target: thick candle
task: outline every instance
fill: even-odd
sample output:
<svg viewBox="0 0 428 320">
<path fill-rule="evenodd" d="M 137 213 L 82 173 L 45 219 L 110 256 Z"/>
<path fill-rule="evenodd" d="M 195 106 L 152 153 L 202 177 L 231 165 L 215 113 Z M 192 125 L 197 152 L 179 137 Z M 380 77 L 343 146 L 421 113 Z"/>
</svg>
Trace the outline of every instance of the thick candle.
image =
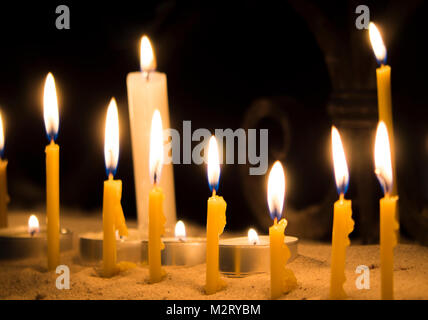
<svg viewBox="0 0 428 320">
<path fill-rule="evenodd" d="M 5 228 L 8 226 L 7 205 L 8 201 L 9 203 L 9 198 L 7 190 L 7 175 L 6 173 L 8 161 L 3 159 L 4 141 L 4 133 L 3 122 L 1 112 L 0 114 L 0 228 Z"/>
<path fill-rule="evenodd" d="M 347 297 L 343 287 L 346 280 L 345 274 L 346 256 L 346 248 L 350 245 L 349 234 L 353 231 L 354 223 L 352 216 L 351 201 L 343 199 L 347 189 L 349 180 L 349 175 L 344 151 L 339 132 L 334 126 L 331 133 L 333 159 L 336 183 L 337 188 L 339 195 L 339 200 L 334 203 L 334 209 L 332 239 L 331 265 L 330 299 L 343 299 Z"/>
<path fill-rule="evenodd" d="M 60 209 L 59 202 L 59 146 L 54 141 L 58 132 L 59 120 L 58 105 L 54 78 L 50 72 L 46 78 L 44 90 L 44 118 L 46 130 L 50 143 L 45 149 L 46 157 L 46 201 L 47 223 L 47 230 L 48 270 L 55 270 L 60 263 L 60 245 L 59 238 L 60 228 L 59 213 Z"/>
<path fill-rule="evenodd" d="M 375 172 L 386 196 L 380 200 L 380 252 L 381 260 L 380 264 L 381 274 L 381 298 L 389 300 L 394 298 L 393 289 L 393 266 L 394 248 L 397 243 L 397 237 L 396 233 L 399 227 L 396 217 L 396 207 L 399 196 L 390 196 L 393 189 L 393 174 L 391 160 L 391 155 L 387 128 L 384 122 L 381 121 L 378 126 L 376 135 L 375 150 Z"/>
<path fill-rule="evenodd" d="M 377 60 L 380 65 L 376 70 L 378 105 L 378 115 L 379 121 L 383 121 L 387 128 L 390 138 L 391 157 L 393 174 L 394 179 L 396 182 L 395 155 L 395 145 L 392 110 L 391 85 L 391 67 L 386 64 L 387 52 L 383 42 L 382 36 L 374 23 L 370 23 L 369 28 L 369 34 L 373 49 Z M 396 184 L 394 184 L 392 194 L 396 195 L 397 193 Z"/>
<path fill-rule="evenodd" d="M 163 208 L 163 204 L 165 196 L 162 190 L 158 185 L 162 171 L 163 157 L 163 140 L 162 119 L 159 111 L 155 110 L 152 117 L 150 140 L 149 169 L 150 176 L 153 187 L 149 194 L 148 210 L 149 212 L 149 232 L 148 255 L 150 282 L 155 283 L 161 281 L 166 274 L 161 265 L 161 250 L 165 249 L 161 237 L 164 233 L 166 220 Z"/>
<path fill-rule="evenodd" d="M 141 72 L 133 72 L 128 74 L 127 81 L 132 147 L 137 205 L 138 219 L 139 228 L 146 234 L 148 227 L 148 195 L 151 188 L 149 172 L 149 162 L 147 156 L 149 152 L 150 130 L 149 132 L 151 118 L 155 109 L 158 109 L 161 115 L 163 128 L 170 128 L 166 74 L 155 71 L 156 65 L 153 50 L 147 37 L 143 37 L 141 41 Z M 165 212 L 167 220 L 167 227 L 172 230 L 176 222 L 176 214 L 173 169 L 172 163 L 165 163 L 162 172 L 163 174 L 162 181 L 158 181 L 158 186 L 164 190 L 166 196 L 165 207 Z"/>
<path fill-rule="evenodd" d="M 219 235 L 223 233 L 224 228 L 226 224 L 226 208 L 227 204 L 221 196 L 216 195 L 216 191 L 218 187 L 220 171 L 218 148 L 216 139 L 213 135 L 209 140 L 208 159 L 208 178 L 210 187 L 212 191 L 212 197 L 208 198 L 207 209 L 207 238 L 206 273 L 206 281 L 205 290 L 206 294 L 213 294 L 225 287 L 226 283 L 221 279 L 219 269 Z"/>
<path fill-rule="evenodd" d="M 280 162 L 276 161 L 270 172 L 268 180 L 268 202 L 269 210 L 274 221 L 274 225 L 269 228 L 270 250 L 270 257 L 271 299 L 276 299 L 285 293 L 287 293 L 297 287 L 297 280 L 292 270 L 286 268 L 286 264 L 290 256 L 290 251 L 284 241 L 284 234 L 287 223 L 286 219 L 282 219 L 278 222 L 282 214 L 285 192 L 285 177 L 283 168 Z"/>
<path fill-rule="evenodd" d="M 120 236 L 127 236 L 128 232 L 121 204 L 122 188 L 122 181 L 113 179 L 117 167 L 119 151 L 119 131 L 118 114 L 116 102 L 114 98 L 112 98 L 107 111 L 105 130 L 105 136 L 104 153 L 106 169 L 108 176 L 108 180 L 104 181 L 102 217 L 103 215 L 103 271 L 102 273 L 104 277 L 112 277 L 120 271 L 120 267 L 117 263 L 116 230 L 118 230 Z"/>
</svg>

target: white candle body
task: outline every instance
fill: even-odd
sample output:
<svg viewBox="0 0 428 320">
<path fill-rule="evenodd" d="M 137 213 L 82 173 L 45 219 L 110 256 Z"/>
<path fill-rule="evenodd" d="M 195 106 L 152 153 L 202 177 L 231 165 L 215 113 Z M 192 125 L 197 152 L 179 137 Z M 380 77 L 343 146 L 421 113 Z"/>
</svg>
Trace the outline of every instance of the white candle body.
<svg viewBox="0 0 428 320">
<path fill-rule="evenodd" d="M 133 158 L 137 208 L 138 226 L 145 236 L 148 234 L 148 208 L 149 192 L 152 188 L 149 171 L 149 156 L 151 123 L 154 110 L 158 109 L 161 115 L 163 128 L 166 129 L 170 128 L 166 74 L 158 72 L 151 72 L 148 79 L 144 76 L 142 72 L 133 72 L 128 74 L 127 79 L 127 84 Z M 172 163 L 164 163 L 160 181 L 158 184 L 163 190 L 165 194 L 165 199 L 164 206 L 166 221 L 166 232 L 173 230 L 176 223 L 176 213 L 173 168 Z"/>
</svg>

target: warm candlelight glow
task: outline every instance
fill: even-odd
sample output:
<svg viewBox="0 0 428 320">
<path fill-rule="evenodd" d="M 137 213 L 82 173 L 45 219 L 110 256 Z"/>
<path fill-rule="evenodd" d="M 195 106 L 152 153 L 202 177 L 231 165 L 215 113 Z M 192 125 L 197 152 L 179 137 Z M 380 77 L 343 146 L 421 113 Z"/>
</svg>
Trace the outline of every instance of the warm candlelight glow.
<svg viewBox="0 0 428 320">
<path fill-rule="evenodd" d="M 340 135 L 337 129 L 333 125 L 331 135 L 333 159 L 335 176 L 336 184 L 339 195 L 344 195 L 347 191 L 349 180 L 349 174 L 345 155 Z"/>
<path fill-rule="evenodd" d="M 280 162 L 276 161 L 273 166 L 269 174 L 267 195 L 268 199 L 268 205 L 270 213 L 272 219 L 280 219 L 282 214 L 283 207 L 285 194 L 285 176 L 283 168 Z"/>
<path fill-rule="evenodd" d="M 54 141 L 58 132 L 59 122 L 58 104 L 54 78 L 52 74 L 53 73 L 49 73 L 46 78 L 45 82 L 44 93 L 44 119 L 46 131 L 49 139 Z"/>
<path fill-rule="evenodd" d="M 209 141 L 208 152 L 208 164 L 207 166 L 209 186 L 212 191 L 217 191 L 218 189 L 218 185 L 219 181 L 220 173 L 219 154 L 217 141 L 215 137 L 216 136 L 212 136 Z"/>
<path fill-rule="evenodd" d="M 160 112 L 156 109 L 153 114 L 151 126 L 150 141 L 149 164 L 149 168 L 151 180 L 154 185 L 159 182 L 161 174 L 163 162 L 163 130 L 161 117 Z"/>
<path fill-rule="evenodd" d="M 117 167 L 119 154 L 119 126 L 118 113 L 117 106 L 115 98 L 112 98 L 109 105 L 107 112 L 105 128 L 105 134 L 104 153 L 106 170 L 108 175 L 114 175 Z"/>
<path fill-rule="evenodd" d="M 4 134 L 3 121 L 1 113 L 0 114 L 0 156 L 4 155 L 3 154 L 4 146 L 5 143 Z"/>
<path fill-rule="evenodd" d="M 390 144 L 388 136 L 388 132 L 385 124 L 382 120 L 378 125 L 376 134 L 375 147 L 375 172 L 382 187 L 385 194 L 390 194 L 392 190 L 393 184 L 392 166 L 391 159 Z"/>
<path fill-rule="evenodd" d="M 140 48 L 140 63 L 141 71 L 146 72 L 154 71 L 156 68 L 156 60 L 153 49 L 151 43 L 149 39 L 146 35 L 143 35 L 141 39 Z"/>
<path fill-rule="evenodd" d="M 184 221 L 178 220 L 175 227 L 175 236 L 177 240 L 179 240 L 183 241 L 186 239 L 186 235 L 185 226 L 183 222 Z"/>
<path fill-rule="evenodd" d="M 32 236 L 37 233 L 38 233 L 40 229 L 39 228 L 39 223 L 38 219 L 35 215 L 31 215 L 29 218 L 28 223 L 28 233 L 32 235 Z"/>
<path fill-rule="evenodd" d="M 260 243 L 258 235 L 256 231 L 252 228 L 251 227 L 248 231 L 248 243 L 251 245 L 255 245 Z"/>
<path fill-rule="evenodd" d="M 382 37 L 378 29 L 374 23 L 370 21 L 369 28 L 369 35 L 371 44 L 377 60 L 379 64 L 385 64 L 386 62 L 387 53 L 385 45 L 384 45 Z"/>
</svg>

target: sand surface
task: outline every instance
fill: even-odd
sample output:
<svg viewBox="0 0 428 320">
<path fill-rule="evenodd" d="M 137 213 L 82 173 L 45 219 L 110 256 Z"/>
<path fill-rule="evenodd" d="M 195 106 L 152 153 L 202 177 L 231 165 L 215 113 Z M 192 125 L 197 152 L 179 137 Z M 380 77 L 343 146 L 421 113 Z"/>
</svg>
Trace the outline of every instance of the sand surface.
<svg viewBox="0 0 428 320">
<path fill-rule="evenodd" d="M 205 279 L 205 264 L 189 267 L 165 267 L 167 275 L 164 281 L 154 284 L 148 284 L 148 268 L 141 265 L 109 279 L 99 277 L 96 266 L 83 265 L 80 261 L 77 249 L 61 254 L 61 263 L 71 267 L 70 290 L 58 290 L 55 285 L 58 274 L 46 271 L 46 260 L 42 258 L 35 258 L 16 261 L 0 261 L 0 299 L 240 299 L 269 299 L 269 274 L 254 275 L 243 278 L 226 278 L 227 288 L 213 295 L 207 296 L 202 292 Z M 299 244 L 299 256 L 289 266 L 294 272 L 298 280 L 298 288 L 282 298 L 284 299 L 327 299 L 329 290 L 330 268 L 330 246 L 326 244 L 302 241 Z M 428 299 L 428 248 L 414 244 L 399 244 L 395 251 L 395 299 Z M 380 293 L 379 246 L 375 245 L 351 245 L 347 251 L 346 282 L 344 287 L 350 299 L 379 299 Z M 101 230 L 101 219 L 93 216 L 86 216 L 67 214 L 63 219 L 63 225 L 75 231 L 84 232 Z M 370 289 L 357 290 L 355 281 L 359 275 L 354 271 L 358 265 L 367 265 L 370 271 Z M 12 215 L 10 225 L 18 225 L 25 222 L 29 213 Z"/>
</svg>

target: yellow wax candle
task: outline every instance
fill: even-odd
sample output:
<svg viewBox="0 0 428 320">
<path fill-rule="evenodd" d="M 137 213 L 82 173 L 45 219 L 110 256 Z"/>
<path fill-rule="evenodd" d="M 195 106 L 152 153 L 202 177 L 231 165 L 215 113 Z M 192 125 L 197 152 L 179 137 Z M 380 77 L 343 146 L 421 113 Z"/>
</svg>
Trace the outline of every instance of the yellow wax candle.
<svg viewBox="0 0 428 320">
<path fill-rule="evenodd" d="M 389 300 L 394 299 L 393 288 L 393 272 L 394 262 L 393 264 L 394 248 L 397 243 L 397 237 L 396 232 L 399 227 L 396 217 L 396 207 L 399 196 L 390 196 L 393 189 L 393 174 L 391 160 L 391 154 L 388 135 L 388 131 L 385 123 L 381 121 L 378 126 L 376 135 L 375 150 L 375 172 L 386 196 L 380 200 L 380 251 L 381 261 L 380 265 L 381 273 L 381 298 Z"/>
<path fill-rule="evenodd" d="M 60 263 L 60 244 L 59 239 L 60 231 L 59 210 L 60 212 L 59 197 L 59 146 L 54 141 L 58 131 L 59 122 L 58 105 L 54 77 L 50 72 L 46 78 L 44 90 L 44 119 L 47 134 L 50 140 L 50 144 L 45 148 L 46 158 L 46 200 L 47 222 L 47 231 L 48 267 L 49 270 L 55 270 Z"/>
<path fill-rule="evenodd" d="M 117 105 L 115 99 L 112 98 L 107 111 L 105 130 L 105 142 L 104 149 L 105 163 L 108 175 L 108 180 L 104 181 L 103 200 L 103 208 L 102 212 L 103 218 L 103 269 L 102 273 L 104 277 L 112 277 L 120 271 L 120 267 L 117 263 L 116 236 L 116 230 L 118 230 L 120 236 L 127 236 L 128 232 L 121 204 L 122 188 L 122 181 L 113 179 L 117 167 L 119 151 L 119 129 Z"/>
<path fill-rule="evenodd" d="M 369 35 L 376 58 L 380 65 L 376 70 L 378 105 L 378 113 L 379 121 L 383 121 L 387 127 L 390 138 L 391 157 L 393 174 L 394 179 L 396 182 L 395 153 L 395 145 L 392 110 L 391 87 L 391 68 L 386 62 L 387 53 L 380 33 L 375 24 L 371 22 L 369 26 Z M 392 194 L 397 195 L 396 183 L 393 187 Z"/>
<path fill-rule="evenodd" d="M 332 144 L 332 148 L 335 176 L 337 189 L 340 196 L 339 200 L 335 202 L 334 207 L 333 227 L 332 236 L 331 267 L 330 299 L 345 299 L 347 296 L 343 288 L 346 279 L 345 275 L 346 255 L 346 248 L 350 245 L 349 234 L 353 231 L 354 223 L 352 216 L 351 201 L 343 199 L 347 189 L 349 180 L 349 174 L 347 166 L 346 159 L 341 140 L 338 130 L 333 125 L 331 134 Z"/>
<path fill-rule="evenodd" d="M 0 228 L 5 228 L 8 226 L 7 205 L 9 201 L 9 198 L 7 190 L 7 164 L 7 160 L 3 160 L 0 156 L 0 224 Z M 0 155 L 1 157 L 3 153 L 4 147 L 4 133 L 2 116 L 0 112 Z"/>
<path fill-rule="evenodd" d="M 205 290 L 206 294 L 213 294 L 222 289 L 226 284 L 222 278 L 221 280 L 219 269 L 219 235 L 223 233 L 224 228 L 226 224 L 226 208 L 227 204 L 221 196 L 216 195 L 216 191 L 218 187 L 220 171 L 218 148 L 216 139 L 213 135 L 209 140 L 208 159 L 208 178 L 210 187 L 212 190 L 212 197 L 208 198 L 207 209 L 207 242 L 206 265 L 206 281 Z"/>
<path fill-rule="evenodd" d="M 161 237 L 164 233 L 166 220 L 163 208 L 163 204 L 165 196 L 162 190 L 157 184 L 159 182 L 162 169 L 163 159 L 163 133 L 161 116 L 159 111 L 155 110 L 153 114 L 151 127 L 150 144 L 149 167 L 152 184 L 155 185 L 149 194 L 148 210 L 149 212 L 149 232 L 148 251 L 149 273 L 151 283 L 160 282 L 166 273 L 161 266 L 161 250 L 165 249 Z"/>
<path fill-rule="evenodd" d="M 140 52 L 141 72 L 130 72 L 127 77 L 127 85 L 132 147 L 132 153 L 134 166 L 135 186 L 137 205 L 138 227 L 145 234 L 148 229 L 148 195 L 152 187 L 148 160 L 150 136 L 150 125 L 154 110 L 158 109 L 161 115 L 163 128 L 170 128 L 167 86 L 167 77 L 165 73 L 156 71 L 156 61 L 154 51 L 147 36 L 143 36 L 140 45 Z M 169 162 L 163 163 L 162 174 L 162 180 L 156 184 L 162 189 L 165 194 L 165 198 L 164 205 L 166 217 L 166 226 L 171 229 L 175 226 L 176 218 L 175 196 L 174 185 L 173 164 Z"/>
<path fill-rule="evenodd" d="M 274 220 L 274 224 L 269 228 L 270 250 L 270 267 L 271 289 L 271 299 L 276 299 L 297 287 L 297 280 L 292 270 L 286 268 L 286 264 L 290 256 L 290 250 L 284 242 L 284 234 L 287 223 L 286 219 L 282 219 L 278 222 L 281 217 L 283 208 L 285 192 L 285 177 L 283 168 L 280 162 L 276 161 L 271 169 L 268 180 L 268 205 L 271 216 Z"/>
</svg>

